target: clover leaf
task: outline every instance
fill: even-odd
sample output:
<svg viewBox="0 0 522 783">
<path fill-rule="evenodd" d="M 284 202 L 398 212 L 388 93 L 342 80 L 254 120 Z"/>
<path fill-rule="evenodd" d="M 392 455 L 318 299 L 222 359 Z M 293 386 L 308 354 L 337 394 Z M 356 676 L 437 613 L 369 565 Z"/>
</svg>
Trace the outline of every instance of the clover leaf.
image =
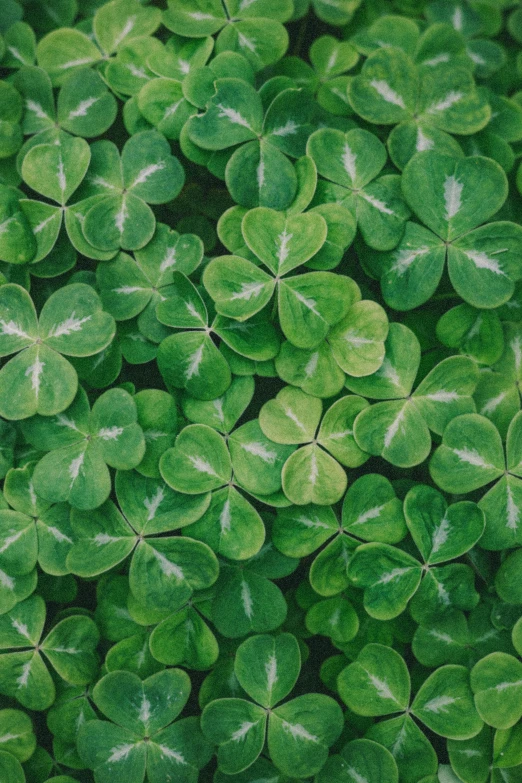
<svg viewBox="0 0 522 783">
<path fill-rule="evenodd" d="M 211 747 L 201 734 L 196 717 L 184 718 L 176 721 L 189 697 L 191 686 L 189 676 L 180 669 L 168 669 L 153 675 L 142 682 L 137 675 L 121 671 L 111 672 L 98 681 L 93 691 L 94 703 L 108 720 L 92 720 L 83 724 L 78 735 L 78 748 L 85 765 L 94 771 L 97 781 L 121 780 L 130 783 L 141 783 L 146 778 L 153 783 L 160 783 L 173 774 L 182 783 L 197 783 L 199 770 L 211 758 Z"/>
<path fill-rule="evenodd" d="M 169 144 L 159 132 L 152 130 L 137 134 L 127 141 L 120 156 L 118 149 L 111 141 L 97 141 L 91 147 L 91 161 L 80 196 L 88 208 L 80 222 L 84 240 L 99 251 L 115 253 L 118 249 L 135 250 L 142 248 L 152 239 L 155 229 L 155 218 L 149 204 L 162 204 L 173 199 L 180 191 L 184 182 L 184 171 L 178 159 L 172 155 Z"/>
<path fill-rule="evenodd" d="M 403 239 L 396 250 L 381 259 L 381 287 L 387 303 L 397 309 L 408 310 L 423 303 L 432 295 L 440 281 L 447 256 L 449 278 L 455 290 L 468 304 L 478 308 L 499 307 L 511 297 L 520 274 L 518 258 L 522 236 L 517 225 L 508 221 L 485 223 L 503 204 L 507 191 L 505 175 L 499 165 L 492 160 L 479 158 L 457 159 L 429 151 L 414 156 L 404 171 L 402 185 L 406 199 L 417 216 L 431 231 L 412 223 L 407 224 Z M 482 192 L 478 199 L 476 175 L 479 169 Z"/>
<path fill-rule="evenodd" d="M 359 448 L 370 454 L 379 455 L 393 464 L 402 467 L 410 467 L 424 461 L 431 450 L 431 431 L 440 435 L 454 416 L 474 411 L 475 405 L 472 397 L 478 378 L 476 363 L 466 357 L 450 357 L 442 361 L 431 370 L 412 393 L 412 389 L 420 360 L 420 346 L 413 332 L 402 324 L 392 323 L 385 344 L 385 357 L 379 369 L 372 375 L 360 378 L 347 377 L 346 385 L 351 390 L 362 395 L 388 401 L 365 407 L 356 418 L 354 425 L 355 440 Z"/>
<path fill-rule="evenodd" d="M 194 590 L 208 587 L 217 579 L 218 568 L 216 559 L 208 547 L 185 536 L 167 536 L 161 535 L 192 523 L 202 515 L 210 500 L 208 495 L 191 497 L 173 492 L 164 482 L 123 471 L 117 473 L 116 492 L 121 511 L 109 500 L 95 511 L 76 511 L 70 516 L 75 542 L 68 554 L 67 563 L 72 572 L 84 577 L 94 576 L 109 570 L 132 554 L 129 570 L 129 582 L 132 593 L 140 603 L 160 609 L 174 608 L 184 603 Z"/>
<path fill-rule="evenodd" d="M 291 0 L 285 0 L 275 3 L 270 0 L 252 0 L 246 5 L 238 0 L 226 0 L 225 4 L 213 0 L 203 3 L 199 0 L 180 0 L 180 2 L 169 0 L 168 7 L 163 16 L 163 21 L 166 27 L 181 36 L 198 38 L 219 32 L 216 42 L 217 52 L 230 51 L 239 52 L 245 56 L 253 67 L 258 70 L 280 59 L 284 54 L 288 45 L 288 35 L 282 24 L 290 19 L 293 9 Z"/>
<path fill-rule="evenodd" d="M 401 192 L 400 179 L 395 175 L 388 174 L 376 179 L 386 163 L 387 156 L 385 148 L 378 138 L 368 131 L 356 128 L 344 133 L 334 128 L 324 128 L 313 133 L 308 140 L 307 153 L 313 158 L 319 173 L 326 181 L 319 181 L 316 199 L 339 202 L 355 214 L 363 237 L 369 246 L 379 250 L 388 250 L 396 246 L 404 232 L 404 225 L 410 214 Z"/>
<path fill-rule="evenodd" d="M 230 77 L 217 79 L 212 83 L 215 92 L 207 97 L 205 113 L 189 119 L 186 126 L 189 139 L 196 146 L 208 151 L 219 151 L 237 147 L 226 164 L 225 177 L 228 189 L 236 202 L 245 207 L 263 207 L 281 210 L 288 208 L 297 193 L 297 176 L 293 166 L 287 156 L 298 158 L 305 154 L 306 141 L 313 128 L 311 123 L 313 107 L 307 94 L 301 90 L 290 88 L 276 95 L 265 112 L 261 97 L 251 85 L 242 79 Z"/>
<path fill-rule="evenodd" d="M 291 634 L 281 634 L 275 638 L 267 635 L 251 637 L 241 644 L 236 653 L 234 668 L 236 676 L 252 702 L 241 699 L 218 699 L 207 704 L 202 715 L 202 729 L 209 740 L 218 745 L 218 763 L 220 770 L 228 774 L 234 774 L 248 768 L 260 754 L 267 736 L 268 748 L 272 761 L 283 774 L 303 777 L 315 774 L 323 766 L 328 754 L 328 747 L 335 742 L 342 729 L 342 714 L 337 703 L 329 697 L 321 694 L 307 694 L 275 707 L 293 688 L 300 672 L 300 656 L 297 641 Z"/>
<path fill-rule="evenodd" d="M 454 563 L 441 567 L 433 567 L 459 557 L 473 547 L 482 535 L 485 523 L 483 513 L 477 505 L 464 501 L 448 506 L 440 493 L 428 486 L 420 484 L 408 491 L 404 503 L 404 512 L 407 526 L 424 562 L 424 566 L 409 554 L 385 543 L 366 543 L 357 548 L 353 554 L 348 569 L 348 577 L 353 584 L 364 589 L 364 606 L 369 615 L 381 620 L 392 619 L 402 612 L 413 595 L 418 593 L 411 606 L 412 616 L 421 623 L 453 608 L 468 610 L 475 607 L 479 599 L 473 585 L 473 574 L 469 566 Z M 386 592 L 381 586 L 386 584 Z"/>
<path fill-rule="evenodd" d="M 394 649 L 378 644 L 368 644 L 362 651 L 355 662 L 346 667 L 338 676 L 338 685 L 341 697 L 354 712 L 361 715 L 386 716 L 407 711 L 407 722 L 413 722 L 412 715 L 435 733 L 453 739 L 468 739 L 479 733 L 483 724 L 474 706 L 468 671 L 464 666 L 449 665 L 438 668 L 421 685 L 410 707 L 410 694 L 411 686 L 409 672 L 403 659 Z"/>
<path fill-rule="evenodd" d="M 476 413 L 456 417 L 445 429 L 442 442 L 433 455 L 430 465 L 430 472 L 437 485 L 445 491 L 467 493 L 496 481 L 478 503 L 485 515 L 486 525 L 480 546 L 494 550 L 516 545 L 520 539 L 519 527 L 521 499 L 520 463 L 522 459 L 520 452 L 520 433 L 522 422 L 522 415 L 518 414 L 513 418 L 508 431 L 505 456 L 500 434 L 492 422 Z"/>
<path fill-rule="evenodd" d="M 218 314 L 209 324 L 208 311 L 204 301 L 194 284 L 182 272 L 173 272 L 171 286 L 166 297 L 156 305 L 156 316 L 160 323 L 183 331 L 171 334 L 162 341 L 158 351 L 158 365 L 167 385 L 175 389 L 184 389 L 194 397 L 204 400 L 213 399 L 222 395 L 230 385 L 232 376 L 229 364 L 212 339 L 212 333 L 238 353 L 249 358 L 265 361 L 274 357 L 279 349 L 279 339 L 274 327 L 262 314 L 252 323 L 244 326 Z"/>
<path fill-rule="evenodd" d="M 99 640 L 99 633 L 95 623 L 88 616 L 72 615 L 60 621 L 41 639 L 46 617 L 45 603 L 40 596 L 33 596 L 21 602 L 9 612 L 0 617 L 0 653 L 1 692 L 33 710 L 44 710 L 51 706 L 55 697 L 55 685 L 45 662 L 47 660 L 60 677 L 70 684 L 85 685 L 95 677 L 99 665 L 95 650 Z"/>
<path fill-rule="evenodd" d="M 107 465 L 122 470 L 130 470 L 139 464 L 145 453 L 145 439 L 141 428 L 137 423 L 137 409 L 133 398 L 125 390 L 115 388 L 107 391 L 97 399 L 91 411 L 85 391 L 80 387 L 71 405 L 62 413 L 52 416 L 36 416 L 29 419 L 25 426 L 26 437 L 34 444 L 48 452 L 36 464 L 33 476 L 34 489 L 42 498 L 54 502 L 68 502 L 75 508 L 87 510 L 97 508 L 107 499 L 111 489 L 111 479 Z"/>
<path fill-rule="evenodd" d="M 207 544 L 217 553 L 235 560 L 244 560 L 258 553 L 265 540 L 265 527 L 258 512 L 239 490 L 244 491 L 268 503 L 281 488 L 281 469 L 293 448 L 275 445 L 264 435 L 257 421 L 252 421 L 237 429 L 225 439 L 207 424 L 192 424 L 184 428 L 177 437 L 175 445 L 164 453 L 160 461 L 160 471 L 166 483 L 179 493 L 185 493 L 196 498 L 201 494 L 211 498 L 200 518 L 187 532 Z"/>
<path fill-rule="evenodd" d="M 25 419 L 37 413 L 44 416 L 52 416 L 64 410 L 72 401 L 76 393 L 78 382 L 75 370 L 62 354 L 78 357 L 93 355 L 109 345 L 114 335 L 114 321 L 108 313 L 103 312 L 99 298 L 94 289 L 82 283 L 74 283 L 57 291 L 46 301 L 38 320 L 34 305 L 26 290 L 15 284 L 3 285 L 0 291 L 0 355 L 18 354 L 0 369 L 0 414 L 8 419 Z"/>
</svg>

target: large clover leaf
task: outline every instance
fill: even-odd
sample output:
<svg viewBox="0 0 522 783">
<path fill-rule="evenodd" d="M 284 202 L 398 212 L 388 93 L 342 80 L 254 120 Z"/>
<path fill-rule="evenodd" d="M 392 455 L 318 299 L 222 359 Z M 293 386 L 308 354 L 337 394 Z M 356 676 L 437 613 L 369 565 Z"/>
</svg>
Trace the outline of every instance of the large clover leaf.
<svg viewBox="0 0 522 783">
<path fill-rule="evenodd" d="M 78 509 L 95 509 L 108 498 L 111 488 L 111 480 L 108 466 L 123 470 L 130 470 L 139 464 L 145 453 L 145 442 L 143 432 L 137 421 L 137 408 L 133 399 L 125 390 L 115 388 L 107 391 L 97 399 L 91 411 L 85 391 L 80 386 L 78 393 L 70 406 L 62 413 L 52 416 L 36 416 L 28 420 L 24 426 L 25 435 L 36 447 L 48 452 L 36 465 L 33 476 L 34 488 L 41 497 L 52 502 L 66 502 Z"/>
<path fill-rule="evenodd" d="M 439 435 L 453 417 L 476 410 L 472 396 L 478 379 L 478 371 L 475 363 L 467 357 L 450 357 L 440 362 L 429 372 L 412 393 L 412 389 L 420 362 L 420 345 L 413 332 L 402 324 L 394 323 L 390 326 L 388 337 L 385 344 L 386 354 L 380 369 L 372 375 L 359 378 L 347 376 L 346 385 L 351 390 L 367 397 L 388 401 L 375 403 L 361 411 L 354 422 L 354 434 L 357 445 L 365 452 L 380 456 L 398 467 L 411 467 L 424 461 L 432 449 L 430 430 Z"/>
<path fill-rule="evenodd" d="M 41 639 L 46 617 L 45 603 L 40 596 L 33 596 L 18 604 L 8 613 L 0 617 L 0 653 L 1 692 L 15 699 L 28 708 L 34 710 L 46 710 L 55 700 L 55 686 L 45 662 L 45 658 L 61 678 L 70 684 L 84 685 L 90 682 L 97 673 L 98 661 L 95 651 L 99 640 L 99 633 L 96 625 L 88 616 L 72 615 L 62 620 L 52 628 L 42 641 Z"/>
<path fill-rule="evenodd" d="M 229 363 L 212 339 L 213 333 L 234 351 L 251 359 L 265 361 L 275 357 L 279 348 L 279 338 L 274 327 L 262 313 L 251 323 L 244 326 L 218 314 L 209 324 L 208 310 L 202 297 L 188 277 L 180 272 L 174 272 L 168 293 L 156 306 L 156 316 L 160 323 L 182 331 L 170 335 L 162 341 L 158 351 L 158 366 L 168 387 L 184 389 L 194 397 L 204 400 L 213 399 L 222 395 L 230 385 L 232 377 Z"/>
<path fill-rule="evenodd" d="M 364 64 L 360 74 L 351 81 L 349 88 L 349 100 L 355 112 L 368 122 L 384 125 L 397 125 L 390 136 L 389 144 L 392 158 L 401 169 L 416 151 L 431 149 L 442 135 L 444 145 L 448 146 L 441 131 L 452 134 L 473 134 L 485 127 L 491 117 L 491 110 L 483 94 L 476 90 L 470 69 L 432 61 L 443 53 L 430 51 L 422 67 L 418 68 L 406 53 L 396 47 L 379 49 L 370 55 Z"/>
<path fill-rule="evenodd" d="M 72 572 L 83 577 L 96 576 L 111 569 L 132 555 L 129 571 L 129 580 L 132 593 L 140 603 L 162 610 L 177 608 L 185 603 L 194 590 L 207 588 L 216 580 L 218 573 L 217 559 L 206 545 L 185 536 L 166 536 L 162 535 L 192 523 L 202 515 L 210 502 L 209 496 L 187 496 L 174 492 L 161 481 L 147 478 L 126 471 L 117 473 L 116 493 L 120 509 L 111 501 L 107 501 L 95 511 L 73 511 L 71 522 L 75 542 L 68 553 L 67 564 Z"/>
<path fill-rule="evenodd" d="M 290 88 L 277 94 L 265 112 L 261 97 L 249 83 L 240 78 L 217 78 L 213 84 L 214 92 L 206 99 L 206 112 L 189 119 L 186 126 L 188 136 L 191 142 L 204 150 L 219 151 L 237 147 L 232 153 L 225 170 L 225 179 L 230 193 L 237 203 L 250 208 L 261 206 L 281 210 L 288 208 L 297 193 L 298 182 L 296 171 L 287 156 L 299 159 L 305 152 L 306 141 L 313 128 L 311 123 L 313 106 L 308 95 L 300 90 Z"/>
<path fill-rule="evenodd" d="M 282 471 L 282 481 L 283 491 L 290 501 L 298 505 L 312 504 L 327 505 L 337 502 L 343 495 L 347 485 L 347 478 L 342 466 L 357 467 L 366 461 L 369 456 L 356 444 L 353 433 L 353 423 L 360 411 L 367 407 L 367 402 L 360 397 L 349 395 L 342 398 L 330 407 L 321 421 L 322 401 L 292 387 L 284 387 L 274 399 L 267 402 L 260 411 L 259 424 L 264 434 L 275 443 L 302 446 L 287 458 Z"/>
<path fill-rule="evenodd" d="M 125 143 L 121 155 L 115 144 L 106 140 L 96 141 L 91 146 L 91 158 L 85 181 L 78 195 L 80 201 L 70 211 L 70 221 L 69 234 L 73 243 L 81 253 L 85 243 L 96 250 L 113 255 L 121 248 L 125 250 L 136 250 L 145 246 L 153 237 L 156 225 L 154 214 L 149 204 L 162 204 L 176 198 L 184 183 L 184 170 L 178 159 L 171 154 L 170 144 L 157 130 L 148 130 L 134 135 Z M 84 240 L 76 241 L 75 234 L 79 231 Z"/>
<path fill-rule="evenodd" d="M 162 17 L 166 27 L 181 36 L 198 38 L 220 32 L 215 42 L 217 51 L 236 51 L 244 55 L 253 67 L 258 70 L 280 59 L 284 54 L 288 45 L 288 35 L 282 23 L 288 21 L 292 17 L 293 6 L 290 0 L 252 0 L 246 5 L 238 0 L 227 0 L 223 3 L 213 0 L 206 2 L 199 0 L 169 0 L 169 7 Z"/>
<path fill-rule="evenodd" d="M 207 705 L 202 713 L 202 729 L 209 740 L 218 745 L 218 763 L 220 770 L 228 774 L 238 773 L 252 765 L 261 752 L 267 735 L 269 753 L 274 764 L 286 775 L 310 776 L 318 772 L 326 760 L 329 746 L 335 742 L 342 728 L 342 714 L 337 703 L 329 697 L 319 694 L 307 694 L 275 707 L 293 688 L 298 678 L 300 669 L 300 656 L 297 641 L 291 634 L 282 634 L 274 638 L 269 635 L 252 637 L 241 644 L 236 653 L 234 671 L 242 687 L 254 701 L 239 699 L 218 699 Z"/>
<path fill-rule="evenodd" d="M 416 595 L 409 608 L 416 622 L 428 622 L 438 615 L 453 609 L 471 610 L 480 599 L 474 588 L 474 576 L 470 566 L 455 563 L 438 568 L 443 563 L 458 558 L 474 546 L 483 534 L 485 522 L 483 512 L 476 504 L 464 501 L 448 506 L 442 495 L 434 489 L 421 484 L 408 491 L 404 503 L 404 512 L 408 528 L 425 564 L 423 564 L 407 553 L 385 543 L 367 543 L 357 548 L 353 554 L 348 569 L 348 577 L 355 586 L 364 588 L 364 606 L 368 614 L 380 620 L 392 619 L 403 612 L 411 598 Z"/>
<path fill-rule="evenodd" d="M 191 687 L 189 676 L 180 669 L 169 669 L 153 675 L 143 681 L 135 674 L 121 671 L 108 673 L 95 685 L 93 698 L 96 705 L 109 721 L 91 720 L 82 725 L 78 737 L 78 748 L 85 765 L 94 771 L 98 783 L 117 781 L 124 783 L 143 783 L 146 774 L 149 783 L 163 783 L 173 776 L 181 783 L 197 783 L 199 771 L 211 758 L 212 748 L 202 735 L 195 716 L 176 721 L 188 699 Z"/>
<path fill-rule="evenodd" d="M 382 292 L 387 303 L 396 309 L 409 310 L 425 302 L 434 292 L 440 282 L 446 257 L 451 282 L 456 292 L 467 302 L 476 308 L 493 308 L 504 304 L 513 295 L 515 282 L 520 278 L 522 271 L 519 259 L 522 246 L 522 234 L 519 225 L 506 221 L 486 223 L 501 207 L 507 195 L 506 175 L 495 161 L 481 157 L 458 159 L 428 151 L 416 154 L 405 168 L 402 181 L 404 194 L 414 213 L 430 230 L 413 223 L 408 223 L 402 240 L 395 251 L 379 259 Z"/>
<path fill-rule="evenodd" d="M 18 354 L 0 369 L 0 414 L 6 419 L 24 419 L 36 414 L 51 416 L 60 413 L 71 403 L 76 393 L 78 382 L 75 370 L 62 354 L 77 357 L 93 355 L 109 345 L 114 335 L 115 328 L 113 317 L 103 311 L 100 300 L 93 288 L 82 283 L 75 283 L 60 289 L 48 298 L 38 320 L 34 305 L 27 291 L 20 286 L 12 284 L 2 286 L 0 292 L 0 355 Z"/>
<path fill-rule="evenodd" d="M 446 492 L 468 493 L 495 482 L 478 503 L 485 515 L 486 528 L 480 545 L 486 549 L 495 550 L 513 546 L 521 543 L 522 485 L 522 413 L 518 413 L 513 419 L 508 429 L 505 456 L 500 434 L 492 422 L 484 416 L 473 414 L 459 416 L 448 424 L 443 436 L 442 443 L 435 452 L 430 463 L 430 473 L 438 486 Z"/>
<path fill-rule="evenodd" d="M 337 201 L 356 215 L 361 234 L 368 245 L 378 250 L 389 250 L 397 245 L 403 233 L 405 223 L 410 214 L 402 194 L 400 177 L 387 174 L 377 179 L 387 160 L 386 149 L 376 136 L 368 131 L 356 128 L 345 133 L 333 128 L 325 128 L 317 131 L 310 136 L 307 146 L 307 153 L 313 158 L 319 174 L 326 179 L 319 182 L 315 199 L 323 201 Z"/>
</svg>

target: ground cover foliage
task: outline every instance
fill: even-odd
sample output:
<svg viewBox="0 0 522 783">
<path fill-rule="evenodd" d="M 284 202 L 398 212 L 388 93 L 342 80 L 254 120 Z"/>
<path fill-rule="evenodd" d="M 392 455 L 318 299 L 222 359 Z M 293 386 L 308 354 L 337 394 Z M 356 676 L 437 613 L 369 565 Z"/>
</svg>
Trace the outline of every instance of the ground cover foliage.
<svg viewBox="0 0 522 783">
<path fill-rule="evenodd" d="M 522 9 L 513 0 L 3 0 L 0 9 L 0 781 L 13 783 L 522 783 L 522 117 Z"/>
</svg>

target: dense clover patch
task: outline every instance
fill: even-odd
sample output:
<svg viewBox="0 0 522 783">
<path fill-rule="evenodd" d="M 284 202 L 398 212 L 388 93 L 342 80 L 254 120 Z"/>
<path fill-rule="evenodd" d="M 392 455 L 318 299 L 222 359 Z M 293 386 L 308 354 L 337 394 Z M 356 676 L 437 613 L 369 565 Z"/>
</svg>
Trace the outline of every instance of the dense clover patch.
<svg viewBox="0 0 522 783">
<path fill-rule="evenodd" d="M 522 11 L 514 0 L 1 0 L 0 25 L 0 783 L 520 783 L 522 777 Z"/>
</svg>

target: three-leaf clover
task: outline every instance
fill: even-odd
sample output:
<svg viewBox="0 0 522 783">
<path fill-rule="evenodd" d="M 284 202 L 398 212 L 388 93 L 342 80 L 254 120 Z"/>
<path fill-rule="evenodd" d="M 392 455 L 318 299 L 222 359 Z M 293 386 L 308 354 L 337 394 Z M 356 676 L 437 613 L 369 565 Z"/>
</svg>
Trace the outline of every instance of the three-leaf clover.
<svg viewBox="0 0 522 783">
<path fill-rule="evenodd" d="M 290 19 L 293 12 L 292 0 L 278 0 L 277 4 L 269 0 L 251 0 L 246 4 L 237 0 L 212 0 L 203 3 L 199 0 L 169 0 L 168 8 L 163 15 L 163 22 L 167 28 L 179 35 L 189 38 L 199 38 L 219 33 L 216 39 L 216 49 L 218 53 L 225 51 L 236 51 L 245 56 L 253 67 L 258 70 L 279 60 L 284 54 L 288 45 L 288 34 L 282 23 Z"/>
<path fill-rule="evenodd" d="M 211 758 L 212 748 L 202 735 L 196 717 L 192 717 L 176 720 L 188 700 L 191 688 L 189 676 L 181 669 L 167 669 L 153 675 L 142 681 L 137 675 L 123 671 L 109 672 L 93 688 L 93 702 L 108 720 L 89 720 L 81 726 L 78 737 L 79 753 L 86 766 L 93 770 L 97 783 L 142 783 L 147 775 L 149 783 L 161 783 L 174 779 L 180 783 L 197 783 L 199 771 Z"/>
<path fill-rule="evenodd" d="M 431 744 L 412 718 L 414 717 L 434 733 L 451 739 L 462 740 L 472 738 L 481 731 L 483 723 L 474 705 L 469 672 L 466 667 L 457 665 L 442 666 L 429 675 L 421 685 L 410 706 L 411 683 L 409 671 L 402 656 L 390 647 L 375 642 L 365 646 L 355 661 L 342 670 L 337 679 L 339 693 L 344 702 L 358 715 L 379 717 L 403 713 L 399 716 L 374 724 L 367 733 L 367 738 L 377 742 L 390 750 L 396 761 L 402 777 L 409 763 L 418 764 L 421 775 L 435 763 L 436 770 L 436 756 Z"/>
<path fill-rule="evenodd" d="M 28 420 L 24 425 L 25 436 L 35 447 L 47 452 L 36 465 L 33 476 L 34 489 L 43 499 L 55 502 L 67 502 L 75 508 L 87 510 L 97 508 L 108 498 L 111 488 L 111 479 L 108 465 L 119 470 L 130 470 L 139 464 L 145 454 L 145 441 L 142 429 L 137 422 L 137 407 L 131 395 L 122 389 L 114 388 L 107 391 L 98 398 L 91 409 L 85 391 L 80 386 L 77 395 L 70 406 L 62 413 L 51 416 L 36 416 Z"/>
<path fill-rule="evenodd" d="M 16 355 L 0 369 L 0 415 L 8 419 L 24 419 L 36 414 L 50 416 L 58 414 L 70 405 L 77 391 L 78 381 L 76 371 L 62 355 L 81 357 L 94 355 L 110 344 L 115 332 L 114 318 L 102 310 L 100 299 L 93 288 L 83 283 L 75 283 L 59 289 L 46 300 L 38 319 L 35 307 L 27 290 L 16 284 L 3 285 L 0 289 L 0 356 Z"/>
<path fill-rule="evenodd" d="M 507 180 L 504 172 L 495 161 L 480 156 L 460 159 L 427 150 L 414 156 L 404 170 L 402 180 L 403 192 L 412 210 L 427 228 L 412 222 L 407 223 L 403 238 L 395 250 L 379 259 L 382 292 L 387 304 L 398 310 L 409 310 L 427 301 L 433 294 L 441 279 L 446 258 L 450 280 L 457 294 L 474 307 L 487 309 L 500 306 L 511 298 L 515 284 L 522 274 L 520 259 L 522 244 L 522 230 L 518 224 L 507 221 L 485 222 L 501 208 L 507 194 Z"/>
<path fill-rule="evenodd" d="M 185 536 L 163 535 L 190 524 L 199 518 L 208 506 L 210 499 L 208 495 L 196 496 L 181 495 L 171 490 L 163 481 L 144 477 L 132 472 L 118 472 L 115 484 L 119 508 L 110 499 L 94 511 L 72 511 L 71 522 L 75 542 L 68 553 L 67 564 L 72 572 L 85 578 L 99 575 L 111 569 L 132 555 L 129 570 L 129 583 L 131 591 L 139 603 L 162 610 L 169 609 L 173 610 L 184 604 L 194 591 L 210 587 L 218 576 L 218 564 L 215 556 L 205 544 Z"/>
<path fill-rule="evenodd" d="M 35 595 L 19 603 L 9 612 L 0 617 L 0 653 L 1 692 L 33 710 L 46 710 L 55 700 L 55 687 L 53 679 L 44 661 L 46 659 L 61 678 L 72 685 L 85 685 L 93 679 L 98 669 L 98 659 L 95 652 L 99 639 L 99 631 L 92 619 L 84 615 L 71 615 L 60 621 L 41 640 L 46 618 L 45 601 L 39 596 Z"/>
<path fill-rule="evenodd" d="M 264 434 L 275 443 L 302 446 L 288 457 L 282 469 L 282 485 L 284 493 L 291 502 L 301 506 L 310 503 L 327 505 L 337 502 L 343 495 L 347 485 L 347 478 L 343 466 L 358 467 L 368 459 L 368 455 L 358 447 L 353 434 L 353 424 L 356 416 L 369 405 L 363 398 L 352 395 L 343 396 L 329 408 L 322 419 L 322 400 L 293 387 L 284 387 L 273 400 L 269 400 L 261 409 L 258 422 Z"/>
<path fill-rule="evenodd" d="M 242 325 L 219 314 L 209 322 L 209 312 L 201 294 L 187 276 L 180 272 L 173 272 L 171 285 L 166 296 L 156 306 L 156 315 L 160 324 L 182 330 L 165 338 L 158 349 L 158 366 L 168 387 L 185 389 L 190 395 L 203 400 L 214 399 L 222 395 L 230 385 L 232 378 L 230 366 L 222 351 L 218 349 L 212 338 L 213 333 L 234 351 L 251 359 L 265 361 L 274 357 L 279 349 L 279 338 L 274 326 L 262 313 L 251 323 Z"/>
<path fill-rule="evenodd" d="M 444 359 L 429 372 L 412 393 L 412 389 L 420 362 L 420 344 L 412 331 L 402 324 L 392 322 L 385 345 L 386 355 L 381 367 L 373 375 L 357 378 L 348 376 L 345 385 L 354 392 L 374 399 L 385 400 L 366 407 L 356 418 L 353 429 L 356 443 L 366 453 L 381 456 L 391 463 L 400 467 L 410 467 L 424 462 L 431 449 L 431 431 L 440 435 L 453 417 L 476 410 L 472 396 L 478 380 L 477 366 L 470 358 L 457 356 Z"/>
<path fill-rule="evenodd" d="M 233 149 L 225 170 L 225 178 L 228 190 L 237 203 L 250 208 L 261 206 L 283 211 L 291 204 L 297 192 L 298 180 L 294 166 L 287 156 L 298 158 L 304 155 L 307 138 L 313 129 L 311 122 L 313 105 L 308 94 L 301 90 L 289 88 L 276 95 L 265 112 L 261 95 L 248 82 L 238 78 L 218 78 L 213 83 L 215 92 L 209 96 L 204 113 L 190 118 L 185 126 L 190 142 L 204 150 L 217 151 Z"/>
<path fill-rule="evenodd" d="M 380 620 L 390 620 L 403 612 L 411 598 L 416 595 L 409 608 L 416 622 L 428 622 L 438 615 L 453 608 L 468 610 L 475 608 L 479 598 L 474 589 L 474 574 L 468 565 L 455 563 L 438 567 L 464 554 L 475 545 L 482 535 L 485 523 L 483 512 L 477 505 L 468 501 L 462 501 L 448 506 L 442 494 L 430 487 L 420 484 L 409 490 L 404 502 L 404 513 L 408 529 L 424 561 L 424 565 L 406 552 L 384 543 L 369 543 L 359 546 L 353 554 L 348 567 L 348 577 L 353 585 L 364 588 L 364 606 L 367 614 Z"/>
<path fill-rule="evenodd" d="M 184 170 L 178 159 L 172 155 L 168 141 L 157 130 L 148 130 L 134 134 L 124 145 L 121 154 L 115 144 L 107 140 L 96 141 L 91 146 L 91 161 L 82 187 L 77 196 L 84 202 L 87 210 L 80 220 L 84 240 L 97 250 L 114 255 L 119 249 L 134 250 L 144 247 L 153 237 L 156 225 L 154 214 L 149 204 L 163 204 L 175 198 L 179 193 L 184 183 Z M 82 204 L 78 203 L 71 211 L 82 210 Z"/>
<path fill-rule="evenodd" d="M 251 637 L 241 644 L 236 653 L 234 668 L 237 679 L 252 701 L 236 698 L 215 700 L 206 706 L 202 715 L 202 729 L 208 739 L 219 746 L 217 754 L 219 769 L 226 774 L 236 774 L 252 765 L 263 749 L 266 739 L 271 760 L 284 775 L 308 777 L 318 772 L 326 760 L 329 748 L 339 736 L 343 724 L 342 713 L 338 704 L 328 696 L 312 693 L 301 696 L 276 707 L 292 690 L 298 678 L 301 664 L 299 648 L 296 638 L 290 634 L 284 633 L 275 637 L 264 635 Z"/>
<path fill-rule="evenodd" d="M 203 277 L 204 286 L 214 301 L 218 313 L 241 322 L 249 319 L 268 304 L 277 288 L 277 303 L 280 327 L 287 338 L 294 346 L 307 349 L 315 348 L 324 338 L 331 327 L 341 321 L 353 303 L 354 283 L 350 278 L 338 276 L 330 272 L 311 272 L 289 277 L 288 273 L 305 263 L 321 248 L 326 238 L 327 226 L 323 217 L 316 212 L 311 212 L 288 216 L 263 207 L 248 211 L 242 221 L 242 231 L 246 244 L 269 270 L 271 275 L 252 262 L 238 256 L 223 256 L 215 259 L 206 267 Z"/>
<path fill-rule="evenodd" d="M 490 483 L 495 482 L 478 503 L 485 515 L 486 525 L 480 547 L 491 550 L 499 550 L 521 543 L 522 493 L 522 411 L 512 419 L 507 435 L 505 456 L 501 437 L 495 425 L 487 418 L 478 414 L 460 415 L 450 422 L 444 432 L 442 443 L 434 453 L 430 463 L 430 472 L 434 481 L 443 491 L 462 494 L 472 492 Z"/>
<path fill-rule="evenodd" d="M 307 142 L 307 153 L 313 158 L 319 174 L 325 179 L 319 181 L 315 200 L 339 202 L 355 214 L 361 233 L 367 245 L 378 250 L 389 250 L 396 246 L 404 231 L 404 225 L 411 213 L 401 192 L 401 178 L 395 174 L 386 174 L 377 179 L 387 160 L 386 148 L 375 135 L 366 130 L 355 128 L 345 133 L 335 128 L 324 128 L 314 132 Z"/>
</svg>

